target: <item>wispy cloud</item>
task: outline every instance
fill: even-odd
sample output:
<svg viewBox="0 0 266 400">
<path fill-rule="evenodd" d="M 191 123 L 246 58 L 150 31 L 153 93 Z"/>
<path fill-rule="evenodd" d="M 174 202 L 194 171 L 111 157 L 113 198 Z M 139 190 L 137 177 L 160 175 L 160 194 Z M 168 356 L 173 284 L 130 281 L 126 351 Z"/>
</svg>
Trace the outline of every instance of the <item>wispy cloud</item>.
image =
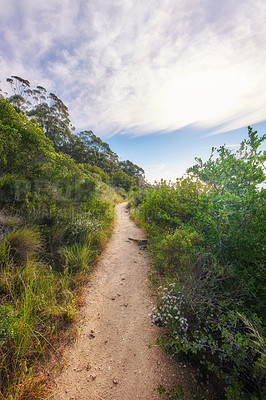
<svg viewBox="0 0 266 400">
<path fill-rule="evenodd" d="M 30 0 L 0 0 L 0 67 L 2 79 L 13 74 L 19 74 L 37 84 L 46 85 L 49 90 L 57 93 L 69 107 L 74 125 L 81 129 L 90 128 L 100 135 L 110 135 L 116 132 L 127 132 L 139 135 L 160 131 L 171 131 L 193 124 L 211 128 L 213 134 L 265 120 L 266 92 L 262 89 L 266 78 L 266 24 L 266 3 L 259 0 L 225 0 L 221 3 L 214 0 L 167 0 L 163 1 L 151 0 L 101 0 L 93 1 L 47 0 L 43 3 Z"/>
</svg>

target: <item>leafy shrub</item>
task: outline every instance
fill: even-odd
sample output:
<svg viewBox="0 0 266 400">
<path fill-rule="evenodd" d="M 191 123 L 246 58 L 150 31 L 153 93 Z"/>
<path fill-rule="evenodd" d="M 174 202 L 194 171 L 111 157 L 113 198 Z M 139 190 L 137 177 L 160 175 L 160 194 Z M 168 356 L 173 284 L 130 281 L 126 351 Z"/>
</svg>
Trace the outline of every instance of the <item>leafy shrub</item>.
<svg viewBox="0 0 266 400">
<path fill-rule="evenodd" d="M 198 377 L 199 381 L 203 379 L 208 382 L 213 372 L 226 382 L 227 386 L 225 393 L 227 399 L 237 398 L 248 399 L 252 393 L 263 393 L 263 386 L 265 382 L 265 371 L 253 368 L 259 353 L 254 349 L 242 320 L 237 313 L 213 302 L 209 304 L 195 304 L 184 288 L 174 282 L 162 289 L 159 303 L 153 307 L 150 317 L 155 325 L 167 328 L 168 335 L 161 338 L 160 342 L 170 354 L 184 354 L 188 356 L 190 361 L 195 361 L 200 368 Z M 253 323 L 260 329 L 259 321 L 254 319 Z"/>
<path fill-rule="evenodd" d="M 144 189 L 143 195 L 138 194 L 136 201 L 139 203 L 139 209 L 143 219 L 148 223 L 153 223 L 164 228 L 166 230 L 174 230 L 177 228 L 190 221 L 193 216 L 194 210 L 197 206 L 199 201 L 199 195 L 204 189 L 203 185 L 199 182 L 188 179 L 181 179 L 176 181 L 176 183 L 168 183 L 162 179 L 154 188 Z"/>
<path fill-rule="evenodd" d="M 99 182 L 97 187 L 99 200 L 105 202 L 113 204 L 120 202 L 126 198 L 127 197 L 125 193 L 121 192 L 121 190 L 112 187 L 103 182 Z"/>
<path fill-rule="evenodd" d="M 0 177 L 0 188 L 1 192 L 0 205 L 4 205 L 9 203 L 9 206 L 14 205 L 15 202 L 19 202 L 26 199 L 27 195 L 30 193 L 28 180 L 22 178 L 17 174 L 12 174 L 8 173 Z"/>
<path fill-rule="evenodd" d="M 44 165 L 50 161 L 52 153 L 54 152 L 52 143 L 45 135 L 43 131 L 37 123 L 33 121 L 29 121 L 23 114 L 18 114 L 15 110 L 2 96 L 0 99 L 0 146 L 1 164 L 0 173 L 19 173 L 23 170 L 24 175 L 29 177 L 33 175 L 40 175 L 44 170 Z"/>
<path fill-rule="evenodd" d="M 196 393 L 197 394 L 193 393 L 190 389 L 190 393 L 187 395 L 186 395 L 182 386 L 180 385 L 179 385 L 175 388 L 168 391 L 167 390 L 164 386 L 160 385 L 159 387 L 155 389 L 158 393 L 166 395 L 169 400 L 201 400 L 205 399 L 201 397 L 200 394 Z"/>
<path fill-rule="evenodd" d="M 135 214 L 145 222 L 149 240 L 154 267 L 161 281 L 172 282 L 171 286 L 166 284 L 158 305 L 154 306 L 151 317 L 156 325 L 165 327 L 168 333 L 160 340 L 169 352 L 182 354 L 198 365 L 200 374 L 206 379 L 213 376 L 224 383 L 224 397 L 231 400 L 248 399 L 256 400 L 264 398 L 265 372 L 264 366 L 265 358 L 264 332 L 261 323 L 263 317 L 264 301 L 263 273 L 265 265 L 265 237 L 266 233 L 265 208 L 266 190 L 260 186 L 265 179 L 265 165 L 266 153 L 259 149 L 266 136 L 260 137 L 249 127 L 248 138 L 242 142 L 239 149 L 234 153 L 224 146 L 212 151 L 211 157 L 205 162 L 197 158 L 197 164 L 188 170 L 190 176 L 173 184 L 162 181 L 154 187 L 137 194 L 132 203 L 138 208 Z"/>
<path fill-rule="evenodd" d="M 184 279 L 189 270 L 193 269 L 196 263 L 195 245 L 200 243 L 201 238 L 193 228 L 184 227 L 176 230 L 172 234 L 160 235 L 152 238 L 151 241 L 150 249 L 155 269 L 162 274 L 171 274 L 178 273 L 180 279 Z"/>
<path fill-rule="evenodd" d="M 103 222 L 97 218 L 89 211 L 76 215 L 69 223 L 67 227 L 65 235 L 69 242 L 77 241 L 82 242 L 86 241 L 89 236 L 96 238 L 99 233 L 103 227 Z"/>
</svg>

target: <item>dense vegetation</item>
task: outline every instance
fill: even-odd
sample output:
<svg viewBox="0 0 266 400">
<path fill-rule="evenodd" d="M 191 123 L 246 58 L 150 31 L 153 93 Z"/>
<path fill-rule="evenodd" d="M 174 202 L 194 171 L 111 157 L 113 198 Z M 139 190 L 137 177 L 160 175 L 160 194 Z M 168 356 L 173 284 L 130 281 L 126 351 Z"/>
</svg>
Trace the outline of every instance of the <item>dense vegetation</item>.
<svg viewBox="0 0 266 400">
<path fill-rule="evenodd" d="M 5 95 L 9 103 L 12 104 L 17 112 L 22 112 L 28 119 L 36 121 L 43 130 L 46 137 L 52 141 L 54 150 L 57 152 L 69 155 L 77 164 L 81 164 L 91 171 L 101 176 L 102 180 L 106 182 L 111 183 L 125 190 L 128 190 L 135 185 L 141 185 L 145 184 L 144 175 L 144 170 L 140 167 L 128 160 L 124 161 L 119 161 L 118 155 L 110 149 L 109 145 L 104 142 L 91 131 L 73 132 L 75 130 L 70 121 L 68 109 L 66 105 L 53 93 L 48 94 L 45 88 L 41 86 L 32 89 L 29 81 L 17 76 L 13 76 L 7 79 L 13 92 L 9 97 L 7 92 Z"/>
<path fill-rule="evenodd" d="M 158 303 L 154 305 L 150 316 L 154 324 L 165 329 L 167 333 L 161 336 L 160 342 L 171 355 L 177 354 L 194 364 L 198 372 L 194 382 L 207 384 L 212 381 L 218 389 L 217 398 L 236 400 L 265 399 L 265 334 L 263 322 L 264 310 L 264 283 L 266 222 L 265 217 L 265 199 L 266 191 L 262 184 L 265 180 L 265 166 L 266 154 L 260 148 L 266 136 L 261 137 L 249 127 L 247 139 L 242 142 L 239 149 L 234 153 L 224 146 L 213 150 L 209 160 L 205 162 L 196 158 L 197 164 L 188 170 L 188 176 L 173 183 L 159 182 L 154 187 L 142 189 L 135 194 L 131 201 L 133 217 L 143 222 L 149 237 L 151 255 L 153 264 L 153 280 L 160 283 Z M 181 389 L 175 393 L 169 394 L 170 398 L 184 398 Z"/>
<path fill-rule="evenodd" d="M 108 233 L 113 219 L 113 204 L 132 190 L 132 215 L 143 223 L 148 234 L 153 266 L 153 280 L 160 285 L 158 301 L 154 306 L 150 316 L 153 322 L 164 329 L 160 342 L 170 354 L 186 358 L 199 369 L 195 381 L 206 384 L 214 382 L 220 395 L 216 397 L 231 400 L 262 400 L 265 396 L 265 342 L 263 285 L 265 252 L 265 189 L 262 184 L 265 180 L 265 153 L 260 148 L 266 136 L 261 137 L 249 127 L 248 137 L 234 154 L 224 146 L 213 150 L 208 162 L 197 159 L 197 164 L 188 170 L 188 176 L 173 183 L 162 181 L 151 187 L 145 185 L 143 169 L 128 160 L 121 162 L 108 145 L 90 131 L 74 133 L 70 121 L 67 107 L 54 93 L 48 94 L 42 86 L 32 89 L 28 81 L 19 77 L 8 78 L 13 92 L 13 96 L 0 97 L 0 381 L 0 399 L 17 400 L 43 399 L 46 391 L 46 374 L 41 371 L 39 361 L 49 359 L 49 351 L 60 358 L 57 343 L 73 333 L 65 329 L 76 316 L 76 291 L 83 280 Z M 168 394 L 172 398 L 185 398 L 180 388 L 176 393 Z"/>
<path fill-rule="evenodd" d="M 0 367 L 0 399 L 17 400 L 44 399 L 47 388 L 45 374 L 41 369 L 41 360 L 49 359 L 49 354 L 59 359 L 58 343 L 74 333 L 68 327 L 76 314 L 77 300 L 76 291 L 85 279 L 92 263 L 100 250 L 113 222 L 113 204 L 126 196 L 126 191 L 143 180 L 143 170 L 129 161 L 118 161 L 118 156 L 103 142 L 91 132 L 72 133 L 67 107 L 53 94 L 47 95 L 45 89 L 41 87 L 31 91 L 29 82 L 19 77 L 13 77 L 8 80 L 14 88 L 13 96 L 5 98 L 0 96 Z"/>
</svg>

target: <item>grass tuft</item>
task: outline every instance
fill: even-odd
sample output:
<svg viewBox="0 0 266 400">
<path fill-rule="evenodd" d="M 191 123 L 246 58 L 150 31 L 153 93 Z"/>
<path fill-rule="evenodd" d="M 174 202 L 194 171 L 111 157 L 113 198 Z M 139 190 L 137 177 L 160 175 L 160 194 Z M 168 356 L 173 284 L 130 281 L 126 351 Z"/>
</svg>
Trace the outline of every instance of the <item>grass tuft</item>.
<svg viewBox="0 0 266 400">
<path fill-rule="evenodd" d="M 26 263 L 28 259 L 32 259 L 41 251 L 42 247 L 42 242 L 40 234 L 35 228 L 24 227 L 14 230 L 5 237 L 4 241 L 9 248 L 11 257 L 15 263 Z"/>
<path fill-rule="evenodd" d="M 89 243 L 85 244 L 79 243 L 73 243 L 75 244 L 63 246 L 58 252 L 65 272 L 71 274 L 83 271 L 87 268 L 89 264 L 93 259 L 95 254 L 95 250 L 93 250 Z"/>
</svg>

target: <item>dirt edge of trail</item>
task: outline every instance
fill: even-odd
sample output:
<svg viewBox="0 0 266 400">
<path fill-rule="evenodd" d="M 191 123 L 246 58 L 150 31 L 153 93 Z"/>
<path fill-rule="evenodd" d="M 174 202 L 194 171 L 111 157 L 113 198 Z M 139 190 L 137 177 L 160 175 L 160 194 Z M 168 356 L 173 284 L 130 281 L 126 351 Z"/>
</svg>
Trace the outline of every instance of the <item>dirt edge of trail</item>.
<svg viewBox="0 0 266 400">
<path fill-rule="evenodd" d="M 116 222 L 113 234 L 90 277 L 90 281 L 84 292 L 84 304 L 81 308 L 78 315 L 78 324 L 79 334 L 75 342 L 65 348 L 64 353 L 65 365 L 55 374 L 53 386 L 53 400 L 132 400 L 136 399 L 147 400 L 163 399 L 164 397 L 153 390 L 161 384 L 168 388 L 180 385 L 187 387 L 191 386 L 192 377 L 188 367 L 172 360 L 166 356 L 164 351 L 155 342 L 160 333 L 160 329 L 152 325 L 148 317 L 152 302 L 156 300 L 153 289 L 148 277 L 150 269 L 148 251 L 140 248 L 139 243 L 128 238 L 145 239 L 145 235 L 130 218 L 125 202 L 116 206 Z"/>
</svg>

